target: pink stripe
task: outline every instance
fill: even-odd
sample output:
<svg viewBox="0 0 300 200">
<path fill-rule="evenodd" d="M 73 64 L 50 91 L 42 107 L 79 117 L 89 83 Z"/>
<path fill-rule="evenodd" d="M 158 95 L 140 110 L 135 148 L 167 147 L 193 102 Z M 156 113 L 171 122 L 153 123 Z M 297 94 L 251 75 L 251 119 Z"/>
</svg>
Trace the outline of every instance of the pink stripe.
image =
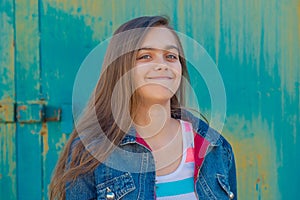
<svg viewBox="0 0 300 200">
<path fill-rule="evenodd" d="M 185 163 L 190 162 L 194 162 L 194 149 L 191 147 L 187 149 L 187 154 L 186 158 Z"/>
<path fill-rule="evenodd" d="M 150 150 L 152 150 L 150 146 L 149 146 L 147 142 L 146 144 L 146 142 L 136 131 L 136 142 L 146 147 Z"/>
<path fill-rule="evenodd" d="M 188 122 L 184 122 L 184 127 L 186 132 L 190 132 L 191 130 L 191 126 Z"/>
<path fill-rule="evenodd" d="M 194 133 L 195 135 L 194 140 L 195 148 L 194 146 L 195 155 L 194 160 L 195 158 L 195 165 L 194 176 L 194 180 L 195 182 L 198 175 L 198 173 L 203 163 L 204 158 L 209 145 L 210 145 L 210 142 L 205 139 L 205 138 L 201 136 L 196 133 Z"/>
</svg>

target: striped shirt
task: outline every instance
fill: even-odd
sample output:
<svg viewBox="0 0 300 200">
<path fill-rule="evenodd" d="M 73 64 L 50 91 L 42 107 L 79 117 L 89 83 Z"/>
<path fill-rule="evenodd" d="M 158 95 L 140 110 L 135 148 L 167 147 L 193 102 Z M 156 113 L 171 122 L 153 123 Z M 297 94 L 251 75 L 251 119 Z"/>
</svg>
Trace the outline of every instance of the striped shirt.
<svg viewBox="0 0 300 200">
<path fill-rule="evenodd" d="M 181 127 L 182 131 L 183 145 L 183 151 L 181 163 L 175 171 L 169 174 L 161 176 L 156 176 L 156 194 L 157 200 L 197 200 L 194 190 L 194 164 L 195 166 L 194 159 L 194 138 L 192 126 L 189 122 L 184 121 L 180 120 Z"/>
</svg>

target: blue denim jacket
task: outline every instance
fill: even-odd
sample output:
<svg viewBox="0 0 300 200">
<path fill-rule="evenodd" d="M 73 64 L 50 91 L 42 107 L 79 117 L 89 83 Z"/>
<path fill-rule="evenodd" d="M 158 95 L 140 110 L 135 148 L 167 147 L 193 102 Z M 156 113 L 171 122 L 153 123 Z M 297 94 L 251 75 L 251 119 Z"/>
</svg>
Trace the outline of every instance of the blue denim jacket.
<svg viewBox="0 0 300 200">
<path fill-rule="evenodd" d="M 74 183 L 69 185 L 66 190 L 66 200 L 76 199 L 85 200 L 92 199 L 103 200 L 107 199 L 124 200 L 150 200 L 155 199 L 155 162 L 150 150 L 136 141 L 135 132 L 133 127 L 122 141 L 117 150 L 114 151 L 104 163 L 99 165 L 93 172 L 82 175 L 76 179 Z M 234 157 L 232 149 L 229 143 L 216 131 L 212 129 L 203 121 L 189 114 L 188 121 L 192 123 L 194 130 L 196 134 L 195 139 L 195 192 L 198 199 L 205 200 L 220 200 L 237 199 L 236 177 L 236 173 Z"/>
</svg>

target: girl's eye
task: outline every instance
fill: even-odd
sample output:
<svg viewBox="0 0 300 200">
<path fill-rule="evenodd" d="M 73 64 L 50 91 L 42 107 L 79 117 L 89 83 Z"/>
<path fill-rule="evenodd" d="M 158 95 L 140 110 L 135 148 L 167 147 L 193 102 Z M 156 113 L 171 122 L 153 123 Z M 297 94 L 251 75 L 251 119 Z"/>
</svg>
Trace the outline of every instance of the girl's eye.
<svg viewBox="0 0 300 200">
<path fill-rule="evenodd" d="M 147 54 L 148 55 L 145 55 L 138 57 L 138 60 L 145 59 L 150 59 L 151 57 L 151 56 Z"/>
<path fill-rule="evenodd" d="M 168 54 L 167 57 L 167 59 L 176 60 L 177 60 L 177 56 L 172 54 Z"/>
</svg>

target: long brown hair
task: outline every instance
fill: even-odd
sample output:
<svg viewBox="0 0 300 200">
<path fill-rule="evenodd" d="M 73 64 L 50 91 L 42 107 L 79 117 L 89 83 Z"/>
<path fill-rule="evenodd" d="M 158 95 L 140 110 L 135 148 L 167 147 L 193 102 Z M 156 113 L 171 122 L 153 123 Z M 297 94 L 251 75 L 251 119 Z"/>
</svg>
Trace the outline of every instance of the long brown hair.
<svg viewBox="0 0 300 200">
<path fill-rule="evenodd" d="M 174 34 L 177 40 L 182 70 L 182 76 L 189 81 L 187 70 L 186 61 L 184 57 L 183 48 L 177 35 L 171 27 L 167 18 L 162 16 L 144 16 L 129 21 L 120 26 L 114 33 L 107 49 L 103 64 L 100 78 L 93 93 L 90 101 L 72 133 L 60 156 L 50 183 L 49 194 L 50 199 L 64 199 L 65 195 L 66 183 L 74 181 L 78 176 L 92 171 L 102 162 L 107 158 L 114 149 L 114 146 L 119 144 L 124 137 L 127 131 L 132 125 L 132 121 L 131 117 L 135 117 L 135 111 L 139 104 L 139 100 L 137 96 L 134 92 L 133 82 L 130 77 L 123 79 L 124 74 L 130 71 L 135 64 L 136 60 L 137 50 L 143 39 L 150 27 L 162 26 L 171 30 Z M 180 114 L 180 107 L 184 105 L 184 85 L 182 81 L 177 92 L 171 99 L 171 116 L 176 117 Z M 116 92 L 117 98 L 112 100 L 113 92 Z M 130 110 L 130 117 L 126 116 L 126 109 Z M 121 82 L 120 87 L 115 87 L 119 79 Z M 112 105 L 114 110 L 118 114 L 113 114 Z M 128 108 L 125 102 L 129 102 Z M 121 125 L 115 122 L 121 122 Z"/>
</svg>

